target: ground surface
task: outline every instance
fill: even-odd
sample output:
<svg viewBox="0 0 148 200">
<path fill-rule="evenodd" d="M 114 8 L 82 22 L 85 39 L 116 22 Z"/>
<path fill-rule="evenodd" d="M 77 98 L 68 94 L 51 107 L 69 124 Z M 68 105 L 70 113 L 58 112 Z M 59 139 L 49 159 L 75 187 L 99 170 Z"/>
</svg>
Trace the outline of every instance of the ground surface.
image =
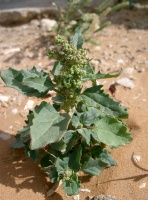
<svg viewBox="0 0 148 200">
<path fill-rule="evenodd" d="M 109 27 L 98 33 L 94 38 L 98 43 L 97 47 L 91 44 L 84 44 L 89 51 L 89 56 L 94 58 L 93 64 L 104 72 L 115 72 L 122 68 L 124 73 L 117 79 L 103 80 L 105 90 L 109 93 L 108 87 L 117 80 L 123 77 L 130 78 L 133 82 L 135 88 L 129 89 L 119 85 L 116 86 L 115 98 L 121 101 L 123 105 L 129 107 L 129 118 L 126 122 L 133 137 L 133 141 L 128 145 L 111 151 L 113 156 L 117 162 L 117 166 L 104 170 L 99 177 L 92 177 L 81 175 L 82 188 L 91 190 L 89 192 L 80 192 L 80 199 L 83 200 L 90 196 L 94 196 L 98 194 L 109 194 L 116 197 L 117 200 L 148 200 L 148 194 L 148 122 L 148 83 L 147 79 L 148 75 L 148 24 L 146 23 L 147 15 L 146 9 L 141 9 L 138 11 L 132 11 L 124 10 L 111 17 L 113 24 Z M 24 124 L 24 120 L 28 111 L 23 109 L 29 99 L 34 101 L 34 107 L 38 101 L 34 98 L 28 98 L 21 95 L 15 90 L 5 87 L 2 81 L 0 81 L 0 95 L 9 96 L 9 101 L 1 102 L 0 111 L 0 193 L 0 200 L 37 200 L 45 200 L 49 199 L 56 200 L 69 200 L 73 197 L 68 198 L 60 187 L 52 197 L 48 198 L 46 196 L 47 188 L 51 186 L 47 177 L 40 169 L 37 163 L 25 158 L 24 154 L 13 150 L 9 146 L 14 139 L 16 132 L 22 128 Z M 29 69 L 34 65 L 41 69 L 47 70 L 51 69 L 53 62 L 48 60 L 46 56 L 46 49 L 52 45 L 51 39 L 41 37 L 39 28 L 35 20 L 27 24 L 16 27 L 0 27 L 0 71 L 9 67 L 13 67 L 16 69 Z M 136 160 L 135 162 L 132 155 L 137 156 Z"/>
</svg>

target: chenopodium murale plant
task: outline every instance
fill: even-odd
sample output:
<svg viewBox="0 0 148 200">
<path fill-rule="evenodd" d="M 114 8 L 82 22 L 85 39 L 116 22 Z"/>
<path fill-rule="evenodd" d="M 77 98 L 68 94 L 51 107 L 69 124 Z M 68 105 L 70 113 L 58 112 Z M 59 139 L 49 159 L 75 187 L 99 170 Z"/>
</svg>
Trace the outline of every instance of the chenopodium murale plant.
<svg viewBox="0 0 148 200">
<path fill-rule="evenodd" d="M 57 60 L 51 72 L 47 73 L 43 71 L 39 71 L 34 67 L 29 70 L 22 70 L 18 71 L 12 68 L 2 71 L 1 76 L 6 85 L 18 90 L 21 93 L 28 96 L 34 96 L 43 99 L 50 90 L 56 91 L 56 95 L 52 100 L 52 104 L 43 100 L 40 105 L 38 105 L 28 114 L 25 127 L 16 134 L 16 141 L 12 143 L 12 148 L 25 148 L 26 155 L 36 161 L 40 158 L 40 164 L 43 169 L 48 175 L 52 183 L 62 181 L 62 186 L 68 196 L 70 196 L 79 192 L 80 188 L 79 171 L 81 171 L 92 176 L 98 176 L 103 169 L 116 165 L 116 163 L 108 151 L 106 147 L 115 148 L 122 146 L 130 142 L 132 138 L 128 131 L 126 126 L 120 119 L 128 117 L 127 109 L 118 102 L 115 101 L 103 92 L 102 85 L 96 85 L 96 80 L 106 78 L 116 77 L 121 73 L 113 74 L 104 74 L 99 71 L 95 73 L 93 68 L 90 64 L 90 60 L 87 56 L 87 51 L 82 47 L 83 41 L 81 32 L 78 30 L 72 38 L 70 42 L 57 35 L 54 40 L 56 47 L 54 50 L 48 50 L 48 56 Z M 84 88 L 83 84 L 88 81 L 93 82 L 89 88 Z"/>
</svg>

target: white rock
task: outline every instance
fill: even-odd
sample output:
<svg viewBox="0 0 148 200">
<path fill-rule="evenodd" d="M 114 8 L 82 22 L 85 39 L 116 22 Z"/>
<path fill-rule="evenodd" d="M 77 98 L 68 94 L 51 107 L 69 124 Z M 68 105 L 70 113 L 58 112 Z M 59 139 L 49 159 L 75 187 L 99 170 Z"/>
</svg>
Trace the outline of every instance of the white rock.
<svg viewBox="0 0 148 200">
<path fill-rule="evenodd" d="M 11 113 L 12 111 L 12 114 L 17 114 L 18 113 L 18 109 L 17 108 L 13 108 L 15 109 L 12 109 Z"/>
<path fill-rule="evenodd" d="M 79 200 L 80 199 L 80 195 L 74 195 L 73 198 L 75 200 Z"/>
<path fill-rule="evenodd" d="M 57 25 L 57 22 L 55 20 L 47 19 L 43 19 L 40 21 L 40 25 L 42 33 L 43 36 L 47 36 L 51 30 L 52 32 Z"/>
<path fill-rule="evenodd" d="M 101 49 L 101 47 L 100 46 L 96 46 L 95 49 L 95 51 L 100 51 Z"/>
<path fill-rule="evenodd" d="M 138 160 L 139 162 L 141 158 L 140 155 L 133 155 L 133 160 L 137 162 Z"/>
<path fill-rule="evenodd" d="M 11 136 L 9 133 L 5 133 L 1 132 L 3 133 L 0 132 L 0 138 L 4 140 L 8 140 L 12 137 Z"/>
<path fill-rule="evenodd" d="M 126 62 L 122 59 L 118 59 L 117 62 L 119 64 L 124 64 Z"/>
<path fill-rule="evenodd" d="M 4 54 L 7 55 L 7 54 L 20 52 L 22 50 L 19 48 L 10 48 L 12 49 L 8 49 L 4 51 Z"/>
<path fill-rule="evenodd" d="M 90 192 L 88 193 L 92 192 L 88 189 L 80 189 L 80 192 Z"/>
<path fill-rule="evenodd" d="M 125 68 L 123 71 L 123 73 L 128 74 L 132 74 L 134 70 L 134 68 Z"/>
<path fill-rule="evenodd" d="M 3 102 L 7 102 L 8 101 L 10 97 L 9 96 L 5 96 L 0 94 L 0 101 Z"/>
<path fill-rule="evenodd" d="M 141 189 L 146 187 L 146 183 L 141 183 L 139 186 L 140 190 Z"/>
<path fill-rule="evenodd" d="M 118 84 L 123 86 L 127 88 L 133 89 L 135 86 L 133 82 L 133 81 L 128 78 L 122 78 L 120 79 L 119 79 L 115 82 Z"/>
<path fill-rule="evenodd" d="M 28 110 L 33 108 L 34 104 L 34 101 L 32 100 L 28 100 L 24 108 L 24 110 Z"/>
</svg>

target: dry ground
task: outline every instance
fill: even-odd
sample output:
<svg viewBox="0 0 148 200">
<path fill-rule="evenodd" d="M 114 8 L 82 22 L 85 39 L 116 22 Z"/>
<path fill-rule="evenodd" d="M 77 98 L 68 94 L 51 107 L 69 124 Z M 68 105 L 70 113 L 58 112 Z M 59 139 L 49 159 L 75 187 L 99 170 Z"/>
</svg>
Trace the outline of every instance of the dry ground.
<svg viewBox="0 0 148 200">
<path fill-rule="evenodd" d="M 89 52 L 89 56 L 94 58 L 93 64 L 104 72 L 115 72 L 122 68 L 124 73 L 117 79 L 103 80 L 105 90 L 109 93 L 108 89 L 111 84 L 122 77 L 131 78 L 135 87 L 131 89 L 118 85 L 116 87 L 115 98 L 121 101 L 123 105 L 129 107 L 129 118 L 126 122 L 133 137 L 133 141 L 124 147 L 118 149 L 112 150 L 112 154 L 117 162 L 117 166 L 104 170 L 99 177 L 81 176 L 82 188 L 89 189 L 92 193 L 80 192 L 80 199 L 83 200 L 87 197 L 99 194 L 109 194 L 116 197 L 117 200 L 148 200 L 148 120 L 148 83 L 147 79 L 148 75 L 148 25 L 147 21 L 148 17 L 147 9 L 141 9 L 137 11 L 123 10 L 111 17 L 113 24 L 109 27 L 100 32 L 93 37 L 97 41 L 99 45 L 85 44 Z M 34 100 L 34 105 L 39 101 L 34 98 L 28 98 L 21 95 L 15 90 L 5 87 L 2 81 L 0 81 L 0 95 L 4 95 L 9 97 L 8 102 L 1 102 L 0 111 L 0 191 L 0 200 L 37 200 L 51 199 L 53 200 L 72 199 L 72 197 L 67 198 L 60 187 L 52 197 L 46 198 L 47 187 L 51 185 L 47 177 L 40 169 L 38 164 L 29 159 L 25 158 L 24 154 L 13 150 L 9 146 L 14 139 L 14 135 L 23 127 L 27 112 L 23 109 L 29 99 Z M 28 69 L 35 65 L 39 69 L 50 70 L 54 62 L 46 57 L 46 49 L 52 45 L 51 39 L 40 37 L 40 30 L 35 21 L 33 21 L 28 24 L 16 27 L 0 27 L 0 71 L 9 67 L 13 67 L 16 69 Z M 133 161 L 133 154 L 140 156 L 140 161 Z"/>
</svg>

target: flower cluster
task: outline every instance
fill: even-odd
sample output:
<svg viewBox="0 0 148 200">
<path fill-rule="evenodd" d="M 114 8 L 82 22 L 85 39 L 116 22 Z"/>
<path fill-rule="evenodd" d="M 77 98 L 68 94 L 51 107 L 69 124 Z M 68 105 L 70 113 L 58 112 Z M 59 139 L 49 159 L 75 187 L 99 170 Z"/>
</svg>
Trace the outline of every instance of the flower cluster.
<svg viewBox="0 0 148 200">
<path fill-rule="evenodd" d="M 78 50 L 74 44 L 70 43 L 59 35 L 55 37 L 54 43 L 55 41 L 55 43 L 59 48 L 52 50 L 49 49 L 48 54 L 49 57 L 57 60 L 61 62 L 62 68 L 59 75 L 55 77 L 54 81 L 55 81 L 57 85 L 57 89 L 59 92 L 64 98 L 63 109 L 67 110 L 68 111 L 77 104 L 78 98 L 78 94 L 82 86 L 82 79 L 83 77 L 86 73 L 86 67 L 90 59 L 86 58 L 87 53 L 85 49 L 82 48 Z"/>
</svg>

